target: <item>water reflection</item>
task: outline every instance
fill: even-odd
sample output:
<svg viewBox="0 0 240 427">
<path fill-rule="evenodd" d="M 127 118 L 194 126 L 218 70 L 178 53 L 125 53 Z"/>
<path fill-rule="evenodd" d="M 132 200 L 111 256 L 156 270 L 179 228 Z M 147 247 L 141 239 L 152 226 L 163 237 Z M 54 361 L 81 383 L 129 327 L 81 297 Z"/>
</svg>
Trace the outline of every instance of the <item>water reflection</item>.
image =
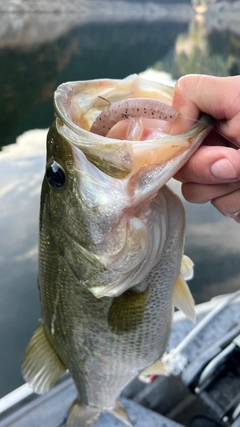
<svg viewBox="0 0 240 427">
<path fill-rule="evenodd" d="M 158 70 L 166 70 L 176 79 L 185 74 L 196 73 L 210 74 L 220 76 L 225 76 L 238 74 L 240 70 L 239 63 L 239 58 L 240 34 L 232 34 L 228 32 L 220 30 L 210 26 L 210 19 L 207 20 L 208 26 L 206 24 L 206 17 L 202 15 L 197 15 L 189 24 L 187 31 L 178 35 L 175 42 L 175 47 L 174 51 L 167 55 L 155 64 L 154 68 Z"/>
<path fill-rule="evenodd" d="M 140 20 L 120 22 L 109 22 L 102 24 L 94 22 L 77 24 L 76 18 L 71 14 L 61 19 L 55 15 L 47 15 L 46 20 L 38 19 L 36 25 L 32 15 L 27 19 L 23 14 L 20 22 L 10 14 L 9 26 L 5 15 L 0 18 L 6 21 L 2 28 L 0 50 L 0 62 L 6 66 L 0 68 L 0 88 L 2 96 L 0 102 L 1 146 L 13 143 L 18 135 L 29 129 L 36 127 L 47 128 L 52 119 L 52 94 L 57 85 L 68 80 L 80 80 L 104 77 L 121 78 L 132 73 L 138 73 L 155 64 L 155 69 L 167 71 L 176 79 L 186 73 L 199 72 L 218 75 L 230 75 L 239 73 L 239 58 L 240 34 L 217 28 L 211 15 L 197 16 L 191 21 L 189 14 L 183 15 L 179 21 L 173 21 L 170 13 L 167 20 L 152 20 L 139 14 Z M 50 31 L 43 28 L 45 20 L 49 25 Z"/>
<path fill-rule="evenodd" d="M 20 368 L 22 355 L 40 314 L 37 287 L 37 255 L 39 200 L 40 187 L 44 169 L 44 157 L 46 130 L 26 131 L 31 129 L 49 127 L 53 119 L 52 96 L 57 85 L 67 80 L 80 80 L 104 77 L 121 78 L 132 73 L 138 73 L 155 64 L 158 69 L 169 71 L 176 78 L 185 73 L 198 71 L 224 75 L 238 73 L 240 36 L 237 31 L 211 25 L 211 16 L 190 20 L 192 13 L 179 15 L 179 21 L 169 11 L 167 20 L 153 14 L 140 14 L 132 7 L 132 16 L 125 14 L 125 19 L 105 19 L 100 22 L 92 18 L 81 23 L 74 15 L 67 16 L 47 15 L 42 19 L 21 15 L 0 15 L 0 63 L 0 90 L 2 95 L 0 102 L 1 144 L 4 148 L 0 155 L 0 176 L 1 180 L 0 195 L 1 206 L 0 213 L 0 265 L 1 269 L 0 288 L 0 335 L 2 340 L 0 358 L 0 396 L 5 394 L 22 383 Z M 238 239 L 239 225 L 221 215 L 209 205 L 190 205 L 185 202 L 187 219 L 186 253 L 194 259 L 196 273 L 191 285 L 196 301 L 203 301 L 216 294 L 231 291 L 239 287 L 238 259 L 239 245 Z"/>
<path fill-rule="evenodd" d="M 138 73 L 148 68 L 171 49 L 179 32 L 185 31 L 187 27 L 187 22 L 150 22 L 114 23 L 109 22 L 103 25 L 99 24 L 84 24 L 75 28 L 52 43 L 43 42 L 42 46 L 28 46 L 27 50 L 16 48 L 0 50 L 0 63 L 7 65 L 0 68 L 0 90 L 2 94 L 2 100 L 0 104 L 1 145 L 6 145 L 14 142 L 16 137 L 27 129 L 38 127 L 47 128 L 53 119 L 52 106 L 52 95 L 54 90 L 60 83 L 70 80 L 84 80 L 104 77 L 121 78 L 133 73 Z M 159 34 L 165 35 L 159 38 Z"/>
<path fill-rule="evenodd" d="M 0 202 L 1 206 L 0 213 L 0 269 L 1 273 L 0 284 L 0 334 L 1 338 L 0 367 L 0 395 L 10 391 L 16 386 L 22 383 L 22 378 L 20 370 L 21 359 L 29 337 L 36 326 L 40 312 L 37 287 L 38 232 L 39 202 L 40 188 L 45 166 L 45 156 L 44 152 L 45 146 L 46 131 L 41 130 L 27 132 L 18 138 L 16 144 L 5 147 L 0 157 L 0 180 L 1 184 L 0 195 Z"/>
</svg>

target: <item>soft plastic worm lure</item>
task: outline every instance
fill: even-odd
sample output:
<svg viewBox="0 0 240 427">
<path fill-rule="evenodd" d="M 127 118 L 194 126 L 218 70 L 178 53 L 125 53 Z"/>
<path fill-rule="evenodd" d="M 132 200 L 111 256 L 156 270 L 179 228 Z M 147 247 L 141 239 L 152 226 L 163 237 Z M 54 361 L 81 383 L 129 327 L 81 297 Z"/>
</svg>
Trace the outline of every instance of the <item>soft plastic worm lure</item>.
<svg viewBox="0 0 240 427">
<path fill-rule="evenodd" d="M 165 103 L 161 102 L 157 100 L 146 98 L 136 98 L 132 99 L 128 99 L 114 102 L 109 104 L 109 106 L 105 107 L 98 117 L 96 119 L 92 125 L 90 132 L 103 136 L 106 136 L 110 129 L 117 123 L 122 120 L 135 117 L 142 117 L 155 119 L 168 121 L 172 121 L 176 120 L 178 113 L 176 109 L 169 105 Z"/>
</svg>

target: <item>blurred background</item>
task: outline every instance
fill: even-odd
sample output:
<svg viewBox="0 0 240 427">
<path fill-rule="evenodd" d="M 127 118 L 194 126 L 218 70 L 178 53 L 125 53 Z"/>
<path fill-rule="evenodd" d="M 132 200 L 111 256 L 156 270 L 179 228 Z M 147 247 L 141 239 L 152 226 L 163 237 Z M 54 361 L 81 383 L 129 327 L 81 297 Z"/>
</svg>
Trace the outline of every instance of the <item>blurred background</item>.
<svg viewBox="0 0 240 427">
<path fill-rule="evenodd" d="M 182 75 L 189 73 L 202 73 L 223 76 L 237 75 L 240 71 L 240 1 L 196 0 L 65 0 L 65 2 L 41 0 L 0 0 L 0 183 L 0 385 L 0 398 L 23 383 L 20 367 L 26 345 L 38 323 L 40 312 L 37 286 L 38 264 L 38 222 L 40 189 L 45 167 L 45 141 L 47 130 L 54 118 L 52 102 L 53 92 L 60 83 L 73 80 L 81 80 L 105 77 L 110 78 L 123 78 L 130 74 L 150 70 L 159 74 L 163 83 L 172 84 Z M 230 292 L 239 288 L 240 275 L 239 268 L 239 225 L 218 213 L 211 205 L 191 205 L 184 201 L 187 219 L 186 252 L 195 262 L 195 276 L 190 285 L 196 303 L 206 301 L 216 295 Z M 173 187 L 180 193 L 179 183 L 172 183 Z"/>
</svg>

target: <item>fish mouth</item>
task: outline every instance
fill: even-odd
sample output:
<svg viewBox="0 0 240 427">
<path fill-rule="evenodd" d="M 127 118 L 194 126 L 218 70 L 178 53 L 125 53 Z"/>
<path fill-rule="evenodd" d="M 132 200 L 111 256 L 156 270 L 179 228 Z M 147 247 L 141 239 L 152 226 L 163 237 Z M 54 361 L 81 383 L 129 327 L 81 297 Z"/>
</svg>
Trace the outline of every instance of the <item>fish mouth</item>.
<svg viewBox="0 0 240 427">
<path fill-rule="evenodd" d="M 177 119 L 178 113 L 172 106 L 173 88 L 149 81 L 134 75 L 122 80 L 106 80 L 108 79 L 66 83 L 60 86 L 55 93 L 54 98 L 55 111 L 57 116 L 56 123 L 58 131 L 83 152 L 89 160 L 105 173 L 113 177 L 123 179 L 136 174 L 140 169 L 167 163 L 173 159 L 179 159 L 179 169 L 185 160 L 181 160 L 182 155 L 190 150 L 193 145 L 197 148 L 195 143 L 200 143 L 213 126 L 213 119 L 206 115 L 202 116 L 196 124 L 187 132 L 176 135 L 171 135 L 164 133 L 164 126 L 160 129 L 160 133 L 152 132 L 153 137 L 143 138 L 139 140 L 139 136 L 145 126 L 132 125 L 126 134 L 120 137 L 112 130 L 120 122 L 130 122 L 140 115 L 146 117 L 153 122 L 157 120 L 172 121 Z M 99 127 L 99 123 L 104 120 L 103 113 L 107 116 L 108 135 L 103 127 Z M 177 172 L 175 167 L 172 175 Z"/>
</svg>

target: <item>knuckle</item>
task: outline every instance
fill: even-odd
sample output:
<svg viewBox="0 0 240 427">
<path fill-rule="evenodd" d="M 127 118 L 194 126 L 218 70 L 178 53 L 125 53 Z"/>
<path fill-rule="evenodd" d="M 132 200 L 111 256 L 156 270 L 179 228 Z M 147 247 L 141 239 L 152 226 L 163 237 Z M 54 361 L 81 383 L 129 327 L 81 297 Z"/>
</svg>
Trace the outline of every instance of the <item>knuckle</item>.
<svg viewBox="0 0 240 427">
<path fill-rule="evenodd" d="M 233 192 L 224 196 L 218 197 L 212 200 L 211 202 L 214 207 L 218 210 L 225 216 L 232 218 L 236 220 L 240 217 L 240 190 L 237 190 Z"/>
<path fill-rule="evenodd" d="M 184 197 L 188 202 L 193 203 L 199 203 L 199 204 L 203 203 L 208 200 L 206 200 L 202 201 L 201 193 L 200 195 L 199 193 L 198 184 L 187 183 L 183 184 L 182 185 L 182 193 Z"/>
</svg>

